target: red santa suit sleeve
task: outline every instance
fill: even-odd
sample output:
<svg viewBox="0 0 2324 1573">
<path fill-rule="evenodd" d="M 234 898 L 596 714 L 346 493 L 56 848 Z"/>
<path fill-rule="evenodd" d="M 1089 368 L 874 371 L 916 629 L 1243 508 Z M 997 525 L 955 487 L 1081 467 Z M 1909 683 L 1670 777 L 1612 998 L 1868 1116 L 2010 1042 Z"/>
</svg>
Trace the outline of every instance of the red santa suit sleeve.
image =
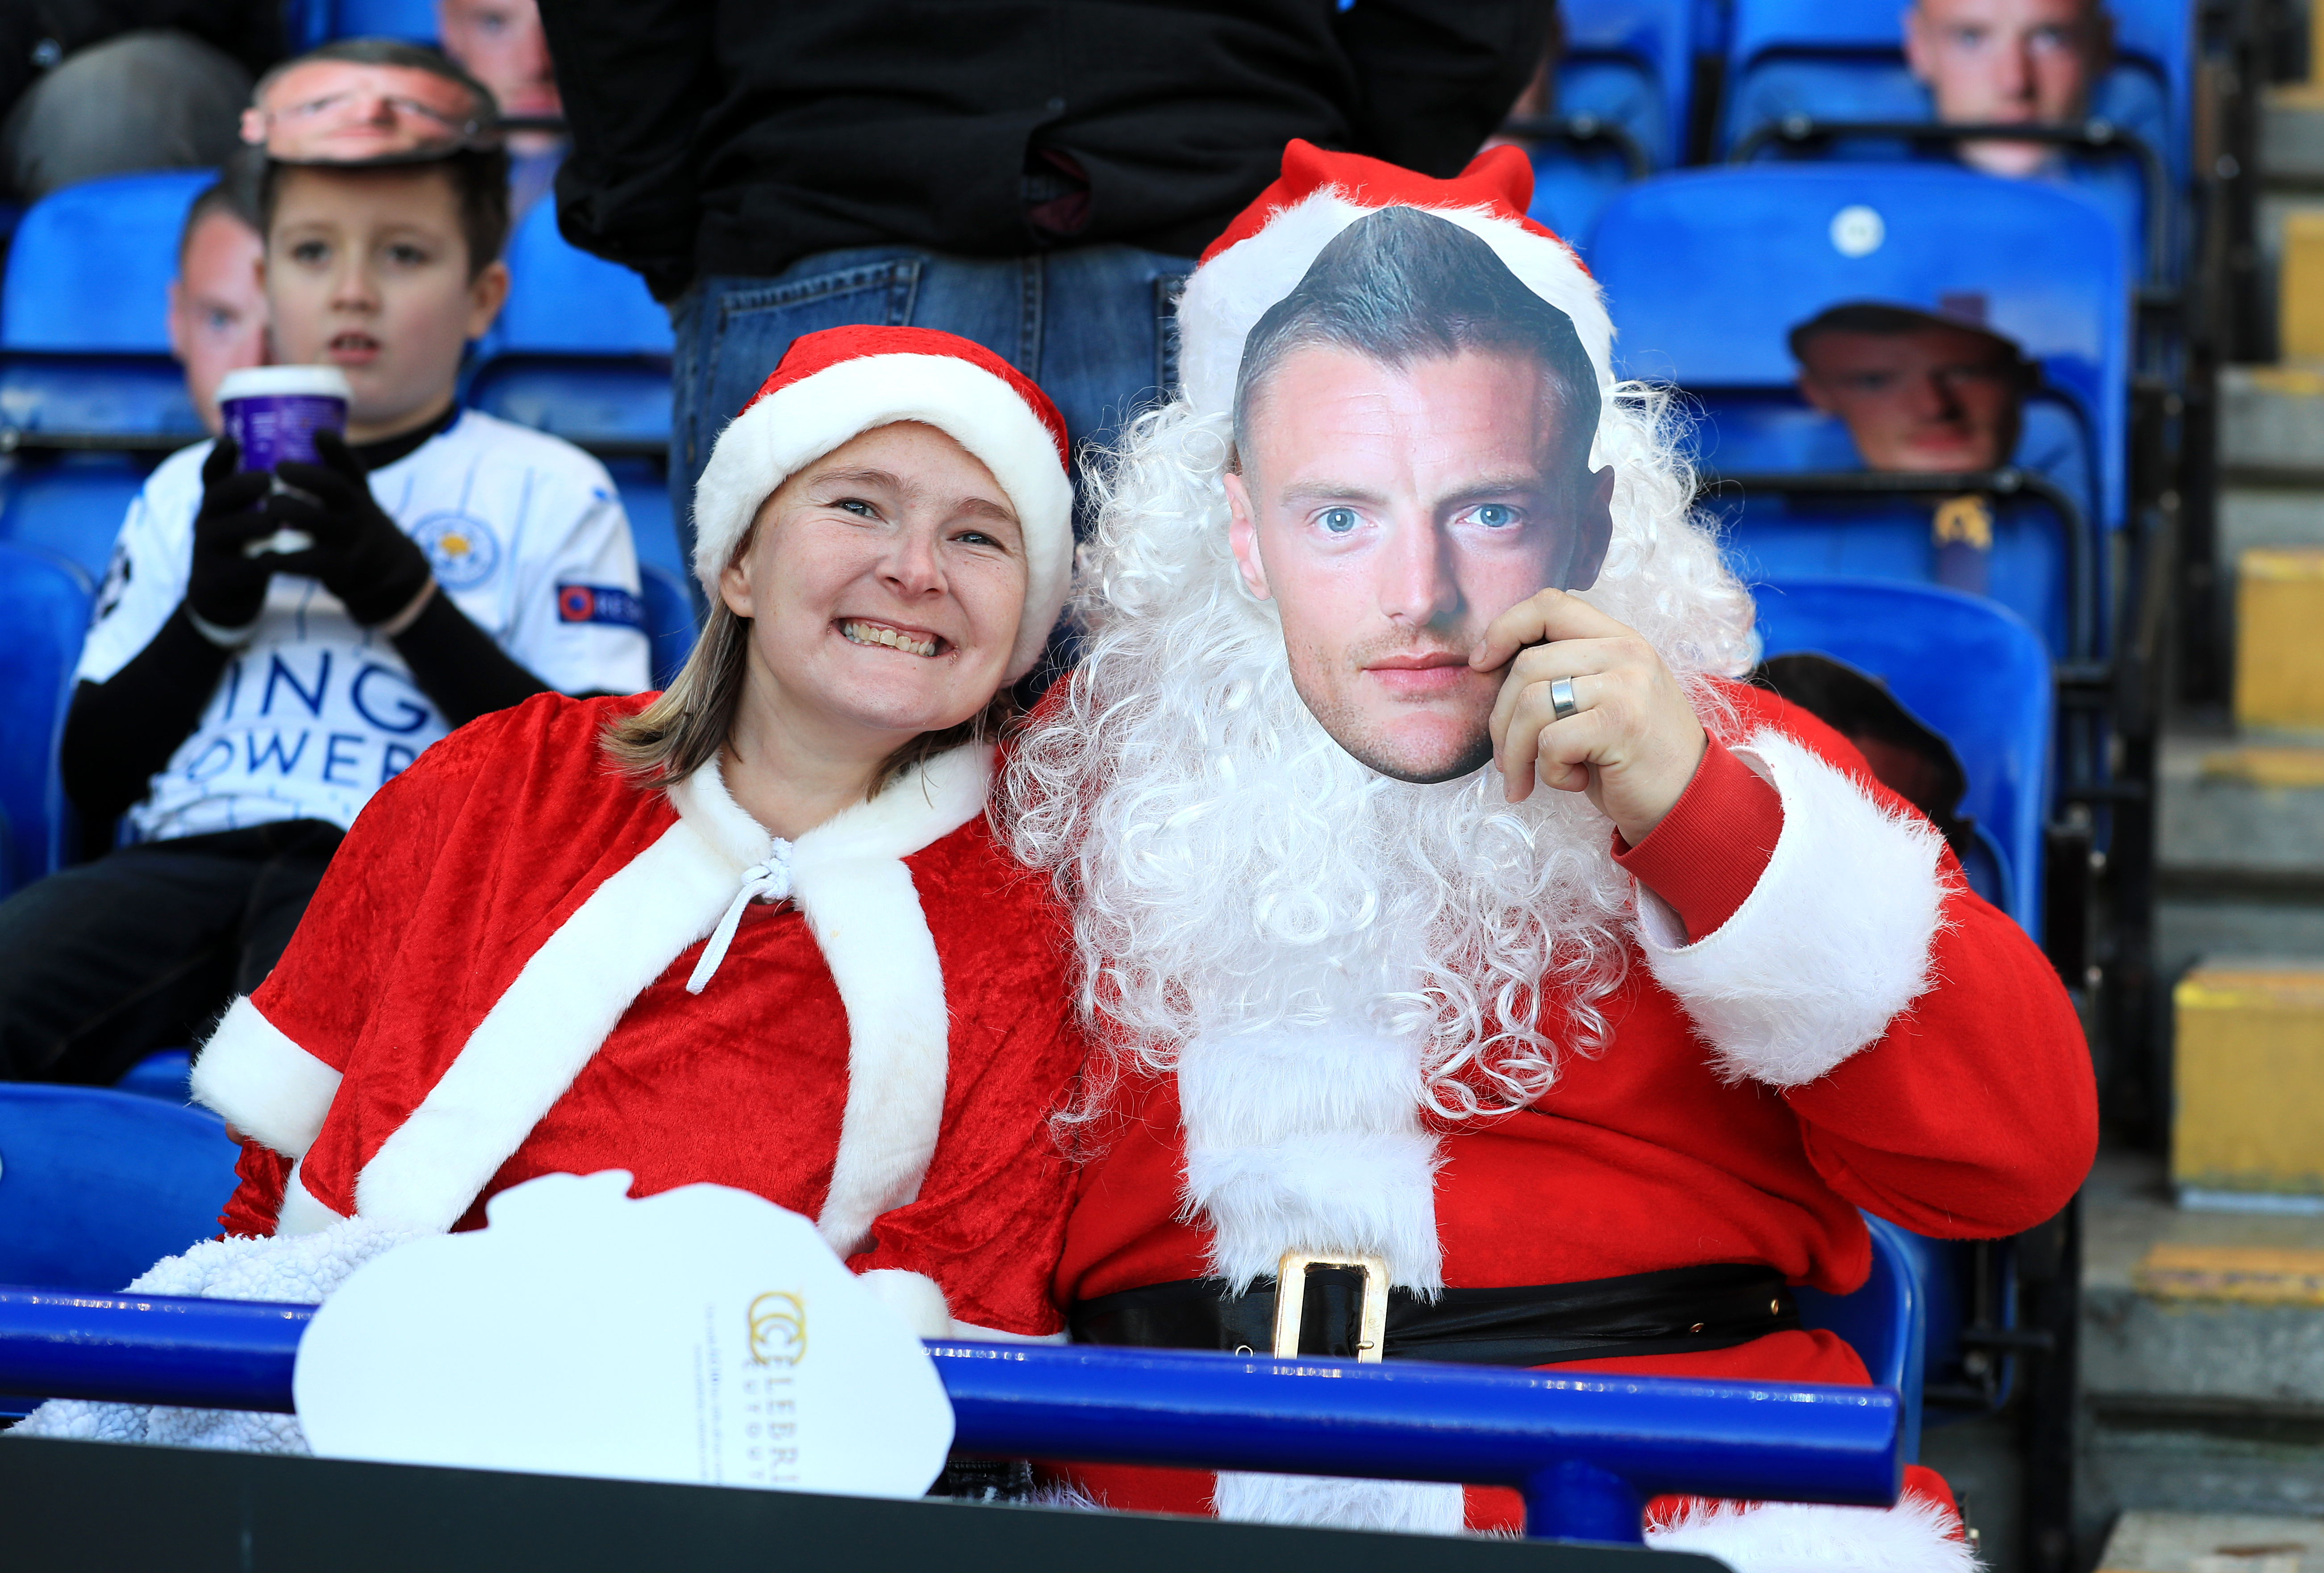
<svg viewBox="0 0 2324 1573">
<path fill-rule="evenodd" d="M 1653 831 L 1633 848 L 1617 831 L 1614 835 L 1615 862 L 1674 910 L 1690 941 L 1717 931 L 1746 902 L 1772 857 L 1783 828 L 1783 806 L 1776 792 L 1716 737 L 1707 737 L 1705 753 L 1684 792 Z"/>
<path fill-rule="evenodd" d="M 264 985 L 232 1005 L 197 1058 L 192 1078 L 197 1100 L 232 1112 L 233 1122 L 245 1139 L 237 1187 L 219 1219 L 227 1235 L 272 1234 L 291 1169 L 313 1143 L 363 1030 L 385 990 L 399 985 L 391 970 L 399 936 L 436 868 L 446 824 L 457 814 L 477 770 L 487 761 L 516 712 L 505 712 L 474 722 L 426 751 L 413 765 L 383 785 L 366 804 L 326 872 L 289 947 Z"/>
<path fill-rule="evenodd" d="M 2096 1143 L 2095 1085 L 2070 1003 L 2047 960 L 2014 922 L 1973 893 L 1932 827 L 1877 780 L 1847 740 L 1803 710 L 1752 693 L 1749 738 L 1731 750 L 1714 742 L 1686 796 L 1655 832 L 1620 859 L 1641 882 L 1641 940 L 1655 976 L 1683 1002 L 1728 1075 L 1777 1087 L 1799 1120 L 1806 1154 L 1821 1177 L 1849 1201 L 1920 1233 L 1940 1237 L 1999 1236 L 2048 1218 L 2089 1170 Z M 1847 839 L 1866 800 L 1911 837 Z M 1766 799 L 1734 783 L 1729 765 L 1772 782 L 1780 794 L 1769 851 Z M 1795 945 L 1798 934 L 1859 935 L 1860 946 Z M 1925 912 L 1898 897 L 1919 887 L 1929 890 Z M 1757 867 L 1742 902 L 1727 900 L 1752 865 Z M 1938 986 L 1948 978 L 1976 978 L 1975 989 Z M 2058 1030 L 2025 1032 L 2023 1024 L 2038 1021 Z M 1926 958 L 1900 968 L 1893 958 Z"/>
</svg>

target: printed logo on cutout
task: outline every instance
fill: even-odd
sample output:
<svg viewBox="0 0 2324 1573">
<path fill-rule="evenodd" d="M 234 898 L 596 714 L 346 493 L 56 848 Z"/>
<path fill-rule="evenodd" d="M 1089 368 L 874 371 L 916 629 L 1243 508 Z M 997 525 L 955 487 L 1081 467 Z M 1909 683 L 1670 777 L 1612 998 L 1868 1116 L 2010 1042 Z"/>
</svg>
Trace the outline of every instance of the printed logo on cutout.
<svg viewBox="0 0 2324 1573">
<path fill-rule="evenodd" d="M 487 580 L 500 565 L 502 548 L 492 530 L 480 520 L 456 512 L 440 512 L 423 516 L 410 530 L 411 538 L 428 556 L 436 578 L 444 588 L 457 590 L 475 587 Z"/>
</svg>

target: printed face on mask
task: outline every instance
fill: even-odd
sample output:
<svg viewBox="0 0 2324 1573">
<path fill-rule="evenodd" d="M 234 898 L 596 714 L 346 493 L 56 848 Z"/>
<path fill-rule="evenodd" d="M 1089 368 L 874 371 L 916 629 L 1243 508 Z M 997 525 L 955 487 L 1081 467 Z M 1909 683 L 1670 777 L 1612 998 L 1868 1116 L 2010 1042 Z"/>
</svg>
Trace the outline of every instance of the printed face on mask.
<svg viewBox="0 0 2324 1573">
<path fill-rule="evenodd" d="M 261 281 L 262 239 L 254 230 L 230 211 L 218 210 L 202 218 L 188 236 L 181 254 L 179 277 L 170 284 L 168 325 L 172 352 L 184 366 L 188 391 L 205 429 L 215 433 L 220 427 L 215 390 L 227 372 L 267 363 L 267 308 Z"/>
<path fill-rule="evenodd" d="M 2095 0 L 1921 0 L 1904 13 L 1904 43 L 1910 69 L 1931 91 L 1936 119 L 1948 124 L 2055 124 L 2074 121 L 2086 115 L 2092 87 L 2106 67 L 2110 41 L 2109 22 Z M 1990 172 L 2013 178 L 2031 174 L 2056 156 L 2054 148 L 2042 143 L 1979 141 L 1961 143 L 1963 161 Z"/>
<path fill-rule="evenodd" d="M 1987 334 L 1932 324 L 1905 333 L 1874 333 L 1835 329 L 1818 333 L 1803 347 L 1799 386 L 1811 404 L 1843 421 L 1866 467 L 1876 471 L 1918 472 L 1989 469 L 2006 463 L 2016 443 L 2029 372 L 2009 347 Z"/>
<path fill-rule="evenodd" d="M 474 134 L 481 109 L 469 89 L 449 78 L 422 69 L 318 60 L 290 67 L 267 86 L 263 101 L 242 113 L 241 135 L 245 143 L 264 146 L 271 157 L 295 162 L 357 162 L 453 147 Z"/>
<path fill-rule="evenodd" d="M 1294 687 L 1320 724 L 1348 753 L 1379 773 L 1411 782 L 1441 782 L 1472 773 L 1492 756 L 1488 726 L 1501 676 L 1471 669 L 1471 652 L 1492 619 L 1545 588 L 1582 588 L 1594 582 L 1609 541 L 1612 469 L 1589 469 L 1589 434 L 1570 431 L 1556 386 L 1541 362 L 1529 354 L 1471 349 L 1394 365 L 1328 344 L 1287 352 L 1255 392 L 1239 473 L 1226 476 L 1232 550 L 1249 592 L 1277 606 Z"/>
</svg>

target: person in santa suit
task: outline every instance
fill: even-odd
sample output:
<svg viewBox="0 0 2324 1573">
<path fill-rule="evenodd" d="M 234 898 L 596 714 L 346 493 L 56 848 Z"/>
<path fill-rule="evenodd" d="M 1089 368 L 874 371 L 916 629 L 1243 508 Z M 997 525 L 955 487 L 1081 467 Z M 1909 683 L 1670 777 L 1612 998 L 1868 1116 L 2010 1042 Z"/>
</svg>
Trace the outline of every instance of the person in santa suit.
<svg viewBox="0 0 2324 1573">
<path fill-rule="evenodd" d="M 749 1190 L 816 1219 L 825 1239 L 927 1336 L 1048 1337 L 1060 1330 L 1048 1286 L 1072 1177 L 1047 1127 L 1083 1059 L 1064 970 L 1062 911 L 997 841 L 985 819 L 996 739 L 1063 604 L 1072 564 L 1071 496 L 1063 421 L 1042 392 L 981 346 L 926 328 L 842 328 L 800 338 L 719 440 L 697 490 L 696 570 L 714 608 L 706 632 L 667 693 L 580 701 L 549 694 L 463 727 L 380 792 L 359 819 L 266 985 L 233 1005 L 194 1063 L 193 1093 L 243 1136 L 242 1183 L 222 1219 L 229 1235 L 300 1236 L 356 1217 L 402 1233 L 479 1227 L 493 1194 L 542 1173 L 629 1170 L 638 1196 L 705 1180 Z"/>
<path fill-rule="evenodd" d="M 1106 1049 L 1078 1111 L 1087 1158 L 1056 1282 L 1079 1341 L 1240 1350 L 1269 1347 L 1278 1272 L 1306 1278 L 1301 1351 L 1642 1374 L 1864 1384 L 1866 1366 L 1840 1337 L 1802 1327 L 1789 1285 L 1849 1291 L 1869 1270 L 1864 1208 L 1932 1236 L 2007 1235 L 2050 1217 L 2070 1199 L 2095 1149 L 2093 1077 L 2073 1011 L 2037 947 L 1967 888 L 1940 835 L 1814 717 L 1738 680 L 1755 662 L 1751 600 L 1691 509 L 1692 478 L 1667 395 L 1611 375 L 1607 308 L 1571 250 L 1525 215 L 1531 175 L 1521 153 L 1496 149 L 1449 181 L 1293 142 L 1278 180 L 1208 252 L 1178 303 L 1183 393 L 1130 428 L 1107 471 L 1081 599 L 1084 656 L 1010 752 L 1012 843 L 1073 900 L 1083 1008 Z M 1916 1467 L 1896 1510 L 1655 1503 L 1650 1543 L 1711 1551 L 1740 1568 L 1962 1568 L 1973 1561 L 1941 1479 Z M 1447 1532 L 1509 1522 L 1514 1496 L 1443 1486 L 1089 1467 L 1076 1483 L 1111 1506 Z M 1387 1281 L 1385 1350 L 1360 1347 L 1361 1268 L 1286 1265 L 1288 1253 L 1362 1263 Z"/>
</svg>

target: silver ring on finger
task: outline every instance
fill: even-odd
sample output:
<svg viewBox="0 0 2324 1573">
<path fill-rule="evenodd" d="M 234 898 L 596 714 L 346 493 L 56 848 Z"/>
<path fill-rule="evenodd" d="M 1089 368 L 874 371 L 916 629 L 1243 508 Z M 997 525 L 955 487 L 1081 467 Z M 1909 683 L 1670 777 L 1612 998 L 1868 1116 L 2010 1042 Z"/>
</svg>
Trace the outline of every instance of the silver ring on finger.
<svg viewBox="0 0 2324 1573">
<path fill-rule="evenodd" d="M 1562 721 L 1578 713 L 1582 708 L 1576 702 L 1572 679 L 1561 678 L 1552 681 L 1548 689 L 1553 709 L 1553 721 Z"/>
</svg>

